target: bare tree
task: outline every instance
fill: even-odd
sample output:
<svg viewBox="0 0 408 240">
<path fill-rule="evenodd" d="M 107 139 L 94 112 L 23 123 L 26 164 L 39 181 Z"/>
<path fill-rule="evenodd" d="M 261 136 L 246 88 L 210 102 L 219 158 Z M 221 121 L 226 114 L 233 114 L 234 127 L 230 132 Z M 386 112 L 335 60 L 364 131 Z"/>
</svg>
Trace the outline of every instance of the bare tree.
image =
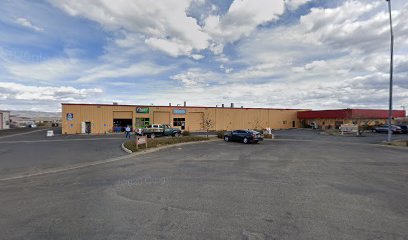
<svg viewBox="0 0 408 240">
<path fill-rule="evenodd" d="M 353 116 L 352 123 L 357 125 L 357 134 L 359 137 L 362 133 L 363 127 L 364 125 L 366 129 L 367 128 L 368 122 L 366 118 L 364 118 L 366 117 L 362 115 L 358 115 L 354 117 Z"/>
<path fill-rule="evenodd" d="M 254 130 L 258 130 L 262 129 L 262 124 L 260 120 L 258 119 L 260 118 L 256 118 L 253 123 L 253 126 Z"/>
<path fill-rule="evenodd" d="M 204 130 L 206 130 L 207 135 L 207 139 L 209 137 L 208 133 L 210 132 L 208 131 L 214 127 L 214 121 L 207 115 L 205 115 L 203 119 L 203 121 L 202 126 Z"/>
</svg>

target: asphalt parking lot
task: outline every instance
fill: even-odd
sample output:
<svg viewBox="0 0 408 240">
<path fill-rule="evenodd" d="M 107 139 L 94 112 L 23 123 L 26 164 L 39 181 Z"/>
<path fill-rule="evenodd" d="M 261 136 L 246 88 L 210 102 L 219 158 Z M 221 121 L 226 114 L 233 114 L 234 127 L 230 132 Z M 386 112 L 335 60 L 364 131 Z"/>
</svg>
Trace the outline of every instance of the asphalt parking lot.
<svg viewBox="0 0 408 240">
<path fill-rule="evenodd" d="M 342 136 L 340 135 L 326 135 L 323 131 L 319 130 L 305 129 L 290 129 L 288 130 L 274 130 L 273 133 L 277 138 L 282 139 L 292 139 L 307 140 L 320 141 L 339 142 L 358 143 L 362 143 L 377 144 L 386 141 L 387 137 L 387 134 L 381 133 L 363 132 L 361 136 L 357 136 L 354 134 L 346 134 Z M 408 141 L 408 134 L 393 134 L 392 137 L 393 140 L 404 140 Z"/>
<path fill-rule="evenodd" d="M 60 135 L 60 128 L 54 128 L 56 135 L 53 137 L 46 137 L 46 131 L 49 129 L 18 129 L 14 132 L 10 131 L 5 132 L 0 135 L 0 154 L 1 158 L 0 165 L 0 179 L 18 175 L 33 174 L 49 169 L 71 166 L 75 164 L 85 163 L 126 155 L 122 150 L 120 146 L 124 139 L 123 135 L 106 135 L 101 136 L 87 135 Z"/>
<path fill-rule="evenodd" d="M 0 181 L 0 239 L 7 239 L 325 239 L 408 239 L 408 149 L 383 146 L 362 142 L 353 142 L 357 138 L 339 137 L 345 141 L 319 135 L 314 132 L 292 130 L 275 132 L 278 139 L 248 145 L 219 141 L 177 146 L 164 150 L 137 156 L 125 155 L 117 149 L 122 139 L 113 139 L 85 140 L 33 143 L 23 144 L 56 147 L 54 157 L 68 144 L 67 154 L 72 157 L 76 154 L 78 161 L 93 161 L 97 159 L 121 156 L 121 161 L 36 176 Z M 4 143 L 7 139 L 2 139 L 0 145 L 1 151 L 6 147 L 10 153 L 14 143 Z M 82 149 L 88 147 L 92 153 L 73 153 L 76 148 Z M 43 160 L 38 152 L 36 158 L 41 165 L 53 159 Z M 70 160 L 62 158 L 61 165 L 71 164 Z M 73 137 L 58 136 L 54 139 L 78 139 Z M 26 158 L 36 152 L 29 147 Z M 36 166 L 37 162 L 30 160 L 27 166 Z M 15 162 L 24 161 L 23 153 Z M 82 160 L 82 154 L 88 154 L 87 160 Z M 1 176 L 10 175 L 2 169 Z M 1 168 L 4 163 L 2 152 Z M 91 143 L 99 143 L 90 148 Z"/>
</svg>

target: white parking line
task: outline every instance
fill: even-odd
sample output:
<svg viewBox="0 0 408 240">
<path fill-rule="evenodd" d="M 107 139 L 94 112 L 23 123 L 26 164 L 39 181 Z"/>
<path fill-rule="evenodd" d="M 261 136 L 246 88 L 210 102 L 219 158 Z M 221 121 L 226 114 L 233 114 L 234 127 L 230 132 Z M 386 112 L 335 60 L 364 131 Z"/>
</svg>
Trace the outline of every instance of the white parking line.
<svg viewBox="0 0 408 240">
<path fill-rule="evenodd" d="M 19 174 L 17 175 L 4 178 L 0 178 L 0 182 L 27 178 L 39 176 L 64 172 L 78 169 L 110 163 L 133 158 L 137 156 L 144 155 L 149 153 L 153 153 L 165 149 L 194 144 L 200 143 L 204 144 L 216 141 L 221 141 L 216 139 L 202 142 L 188 142 L 171 145 L 167 145 L 145 150 L 145 151 L 136 152 L 126 155 L 112 158 L 104 160 L 100 160 L 91 162 L 81 163 L 69 166 L 53 168 L 54 169 L 48 169 L 34 173 Z"/>
<path fill-rule="evenodd" d="M 34 143 L 53 142 L 58 142 L 77 141 L 87 141 L 106 140 L 120 140 L 118 139 L 127 140 L 124 138 L 81 138 L 79 139 L 66 139 L 42 140 L 31 140 L 13 141 L 5 141 L 1 142 L 0 140 L 0 144 L 6 144 L 23 143 Z"/>
<path fill-rule="evenodd" d="M 0 179 L 0 182 L 19 179 L 32 177 L 44 175 L 48 174 L 57 173 L 73 170 L 92 166 L 114 162 L 135 157 L 133 156 L 137 154 L 131 154 L 123 156 L 108 159 L 104 160 L 87 163 L 78 164 L 67 167 L 63 167 L 57 168 L 41 171 L 36 173 L 19 175 Z"/>
<path fill-rule="evenodd" d="M 27 132 L 20 133 L 9 135 L 4 136 L 0 137 L 0 139 L 11 137 L 16 136 L 25 135 L 33 133 L 42 131 L 46 131 L 48 129 L 41 129 L 39 130 L 35 130 Z"/>
</svg>

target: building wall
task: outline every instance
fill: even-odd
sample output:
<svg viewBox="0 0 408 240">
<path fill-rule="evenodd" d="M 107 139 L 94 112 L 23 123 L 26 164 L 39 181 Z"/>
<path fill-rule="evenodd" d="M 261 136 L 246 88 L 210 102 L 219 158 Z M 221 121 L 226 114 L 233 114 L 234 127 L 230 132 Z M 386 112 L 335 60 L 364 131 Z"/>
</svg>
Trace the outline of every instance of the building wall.
<svg viewBox="0 0 408 240">
<path fill-rule="evenodd" d="M 205 129 L 204 125 L 210 126 L 210 130 L 254 129 L 268 128 L 277 129 L 283 129 L 301 126 L 300 125 L 296 115 L 299 110 L 273 109 L 226 108 L 185 107 L 151 106 L 139 106 L 144 108 L 149 108 L 149 113 L 136 113 L 137 106 L 105 105 L 67 104 L 62 104 L 62 132 L 68 134 L 76 134 L 81 133 L 81 122 L 91 122 L 92 134 L 103 134 L 112 131 L 114 115 L 117 118 L 131 118 L 133 123 L 133 127 L 136 128 L 136 118 L 150 118 L 150 124 L 155 124 L 170 123 L 173 127 L 173 122 L 174 118 L 185 118 L 185 130 L 192 131 L 202 131 Z M 67 114 L 73 115 L 73 119 L 67 119 Z"/>
<path fill-rule="evenodd" d="M 388 118 L 389 110 L 379 109 L 340 109 L 336 110 L 323 110 L 299 111 L 298 116 L 299 119 L 333 119 L 337 118 L 344 119 L 384 119 Z M 393 118 L 398 118 L 405 117 L 405 110 L 393 110 L 392 113 Z"/>
<path fill-rule="evenodd" d="M 0 112 L 0 129 L 9 129 L 10 127 L 10 112 L 6 111 L 2 112 Z"/>
<path fill-rule="evenodd" d="M 338 118 L 334 119 L 331 118 L 327 119 L 308 119 L 304 120 L 302 128 L 303 127 L 310 126 L 315 123 L 317 124 L 319 129 L 333 129 L 337 128 L 342 124 L 355 124 L 371 126 L 386 124 L 387 120 L 388 119 L 348 119 Z"/>
</svg>

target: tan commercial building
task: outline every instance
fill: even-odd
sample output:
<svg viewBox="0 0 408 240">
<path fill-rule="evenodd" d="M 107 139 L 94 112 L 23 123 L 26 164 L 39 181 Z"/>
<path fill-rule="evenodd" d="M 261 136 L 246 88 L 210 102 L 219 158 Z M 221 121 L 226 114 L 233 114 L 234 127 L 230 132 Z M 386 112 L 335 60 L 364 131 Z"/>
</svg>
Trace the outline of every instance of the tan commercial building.
<svg viewBox="0 0 408 240">
<path fill-rule="evenodd" d="M 214 131 L 221 130 L 244 129 L 263 129 L 267 128 L 278 129 L 282 129 L 295 128 L 299 127 L 299 122 L 297 117 L 298 109 L 247 108 L 221 107 L 168 106 L 119 105 L 113 104 L 76 104 L 62 103 L 62 132 L 65 134 L 76 134 L 83 133 L 102 134 L 121 131 L 127 126 L 134 128 L 142 128 L 150 124 L 167 124 L 188 131 L 203 131 L 207 128 Z"/>
</svg>

